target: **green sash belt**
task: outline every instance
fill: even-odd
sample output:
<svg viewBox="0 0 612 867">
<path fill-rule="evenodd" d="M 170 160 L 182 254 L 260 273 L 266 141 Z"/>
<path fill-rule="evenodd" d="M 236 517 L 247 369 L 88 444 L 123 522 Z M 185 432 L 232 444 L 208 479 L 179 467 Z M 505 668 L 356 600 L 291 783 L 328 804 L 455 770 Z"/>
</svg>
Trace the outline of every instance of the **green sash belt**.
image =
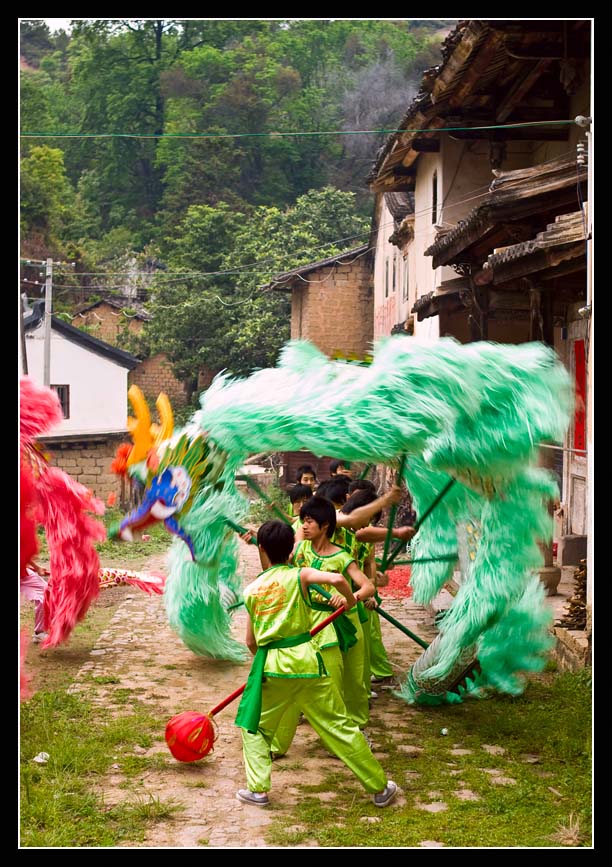
<svg viewBox="0 0 612 867">
<path fill-rule="evenodd" d="M 361 600 L 357 600 L 357 610 L 359 622 L 363 624 L 364 623 L 368 622 L 369 617 L 368 612 L 364 604 Z"/>
<path fill-rule="evenodd" d="M 264 646 L 259 646 L 253 660 L 251 668 L 237 713 L 235 721 L 236 725 L 246 729 L 250 733 L 255 734 L 258 729 L 261 714 L 262 696 L 262 684 L 266 659 L 269 650 L 273 649 L 294 647 L 305 643 L 311 639 L 310 633 L 306 632 L 296 635 L 270 642 Z"/>
</svg>

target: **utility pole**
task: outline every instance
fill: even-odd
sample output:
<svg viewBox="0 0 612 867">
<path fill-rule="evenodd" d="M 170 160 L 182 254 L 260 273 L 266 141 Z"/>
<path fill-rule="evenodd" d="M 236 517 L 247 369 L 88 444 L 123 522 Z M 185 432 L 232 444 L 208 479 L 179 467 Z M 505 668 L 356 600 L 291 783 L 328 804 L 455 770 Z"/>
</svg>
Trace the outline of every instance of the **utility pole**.
<svg viewBox="0 0 612 867">
<path fill-rule="evenodd" d="M 25 334 L 24 319 L 26 312 L 25 307 L 27 302 L 25 293 L 20 297 L 19 304 L 20 309 L 19 313 L 20 335 L 21 360 L 22 364 L 22 372 L 24 376 L 28 376 L 28 371 L 27 354 Z"/>
<path fill-rule="evenodd" d="M 44 360 L 43 383 L 46 387 L 50 387 L 50 367 L 51 345 L 52 302 L 52 274 L 53 262 L 52 258 L 46 258 L 46 265 L 45 292 L 45 312 L 44 345 Z"/>
</svg>

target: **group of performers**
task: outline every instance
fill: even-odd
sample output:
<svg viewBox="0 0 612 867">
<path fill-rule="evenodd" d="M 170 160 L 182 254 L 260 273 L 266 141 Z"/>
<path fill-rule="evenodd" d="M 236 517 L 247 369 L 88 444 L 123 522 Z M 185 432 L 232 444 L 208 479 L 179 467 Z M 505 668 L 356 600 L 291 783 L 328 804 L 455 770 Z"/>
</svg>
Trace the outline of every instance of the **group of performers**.
<svg viewBox="0 0 612 867">
<path fill-rule="evenodd" d="M 387 780 L 372 752 L 366 728 L 370 715 L 370 701 L 378 695 L 372 690 L 372 682 L 391 684 L 394 674 L 384 646 L 376 608 L 380 599 L 376 590 L 387 582 L 389 577 L 377 570 L 374 546 L 388 531 L 369 522 L 378 520 L 383 509 L 398 502 L 402 494 L 399 484 L 380 497 L 371 481 L 358 479 L 351 482 L 350 471 L 336 473 L 318 485 L 314 496 L 310 482 L 317 478 L 309 465 L 299 469 L 297 484 L 288 491 L 293 515 L 292 526 L 279 521 L 267 521 L 256 535 L 263 572 L 243 592 L 248 615 L 246 642 L 255 655 L 265 649 L 265 661 L 254 666 L 258 679 L 256 690 L 261 696 L 261 716 L 258 723 L 249 716 L 250 691 L 246 690 L 235 722 L 242 727 L 244 757 L 248 788 L 237 791 L 238 800 L 257 805 L 268 805 L 272 762 L 288 752 L 302 714 L 307 719 L 328 750 L 347 764 L 379 807 L 388 806 L 398 792 L 395 782 Z M 338 607 L 347 612 L 310 638 L 310 630 Z M 412 526 L 393 528 L 393 537 L 408 541 L 414 533 Z M 294 645 L 295 636 L 302 636 L 303 641 Z M 252 541 L 248 532 L 244 541 Z"/>
</svg>

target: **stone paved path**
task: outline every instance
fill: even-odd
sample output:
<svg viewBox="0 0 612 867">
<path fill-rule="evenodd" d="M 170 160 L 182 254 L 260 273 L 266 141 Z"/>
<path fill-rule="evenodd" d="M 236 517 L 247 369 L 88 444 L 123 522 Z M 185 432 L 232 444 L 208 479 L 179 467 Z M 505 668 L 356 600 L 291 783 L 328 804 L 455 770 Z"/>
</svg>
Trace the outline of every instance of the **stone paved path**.
<svg viewBox="0 0 612 867">
<path fill-rule="evenodd" d="M 287 759 L 274 764 L 273 781 L 274 808 L 265 810 L 237 802 L 234 792 L 245 785 L 239 731 L 233 724 L 236 706 L 232 704 L 215 718 L 219 729 L 214 751 L 199 763 L 185 764 L 173 760 L 164 741 L 157 741 L 147 750 L 134 744 L 134 755 L 159 755 L 155 767 L 129 782 L 131 796 L 141 799 L 153 798 L 178 802 L 184 807 L 174 821 L 156 823 L 142 843 L 122 845 L 154 848 L 225 847 L 229 848 L 266 847 L 265 830 L 280 811 L 297 803 L 300 792 L 298 785 L 321 783 L 332 760 L 339 779 L 354 780 L 345 766 L 329 757 L 308 725 L 300 726 Z M 207 711 L 246 680 L 250 666 L 202 659 L 187 649 L 169 627 L 161 597 L 150 597 L 136 590 L 121 604 L 70 688 L 119 715 L 131 712 L 130 693 L 159 716 L 161 734 L 169 717 L 184 710 Z M 408 599 L 386 599 L 385 608 L 415 632 L 429 641 L 435 635 L 431 615 Z M 383 635 L 391 660 L 402 675 L 422 651 L 383 620 Z M 404 721 L 415 711 L 385 692 L 373 704 L 371 729 L 374 733 L 379 726 L 392 727 L 401 715 Z M 109 806 L 126 798 L 125 777 L 120 771 L 121 755 L 102 785 L 105 801 Z M 251 580 L 260 571 L 256 547 L 243 545 L 241 551 L 245 580 Z M 234 633 L 241 641 L 244 635 L 245 613 L 235 614 Z M 368 797 L 356 783 L 356 797 L 368 802 Z M 335 792 L 320 792 L 320 799 L 333 801 Z M 163 569 L 162 560 L 148 564 L 148 569 Z M 384 766 L 385 753 L 374 752 Z M 419 747 L 403 745 L 408 751 Z"/>
</svg>

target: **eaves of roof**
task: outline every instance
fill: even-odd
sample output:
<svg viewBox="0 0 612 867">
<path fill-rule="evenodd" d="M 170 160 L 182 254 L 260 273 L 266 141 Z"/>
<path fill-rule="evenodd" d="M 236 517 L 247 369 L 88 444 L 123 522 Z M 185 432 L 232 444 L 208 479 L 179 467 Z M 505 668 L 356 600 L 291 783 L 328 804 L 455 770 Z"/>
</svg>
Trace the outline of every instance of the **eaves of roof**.
<svg viewBox="0 0 612 867">
<path fill-rule="evenodd" d="M 534 239 L 510 246 L 503 250 L 488 257 L 480 271 L 474 275 L 474 281 L 477 285 L 496 284 L 544 270 L 556 267 L 574 260 L 582 260 L 586 263 L 586 240 L 583 215 L 580 211 L 556 217 L 555 222 L 547 226 L 546 230 L 538 234 Z"/>
<path fill-rule="evenodd" d="M 548 164 L 538 165 L 524 169 L 500 173 L 493 182 L 487 197 L 450 231 L 446 232 L 424 251 L 424 255 L 433 257 L 432 268 L 451 263 L 471 245 L 483 238 L 501 222 L 511 222 L 555 208 L 570 207 L 576 200 L 576 185 L 586 186 L 588 174 L 587 166 L 577 166 L 575 158 L 570 157 L 557 160 Z"/>
<path fill-rule="evenodd" d="M 482 21 L 462 21 L 448 36 L 442 46 L 443 63 L 426 70 L 422 77 L 421 87 L 398 126 L 398 130 L 419 130 L 419 135 L 428 137 L 426 132 L 444 127 L 445 121 L 438 116 L 446 101 L 457 87 L 463 74 L 477 51 L 490 33 L 487 23 Z M 367 182 L 375 189 L 384 192 L 384 186 L 379 175 L 384 167 L 386 174 L 393 165 L 412 163 L 418 156 L 418 152 L 410 153 L 410 143 L 415 136 L 413 132 L 397 132 L 390 135 L 379 151 L 374 164 L 367 178 Z M 394 159 L 394 151 L 397 155 Z"/>
<path fill-rule="evenodd" d="M 96 354 L 106 358 L 123 367 L 132 370 L 140 363 L 139 359 L 129 353 L 88 334 L 83 330 L 66 323 L 52 315 L 51 320 L 51 328 L 72 342 Z M 32 314 L 24 320 L 24 328 L 26 332 L 34 330 L 41 324 L 44 316 L 44 301 L 36 304 Z"/>
<path fill-rule="evenodd" d="M 299 278 L 318 269 L 331 265 L 350 264 L 351 261 L 364 255 L 369 249 L 369 244 L 363 244 L 360 247 L 345 251 L 328 258 L 304 265 L 279 275 L 273 280 L 259 289 L 272 289 L 284 291 L 291 289 L 291 284 L 295 278 Z"/>
</svg>

